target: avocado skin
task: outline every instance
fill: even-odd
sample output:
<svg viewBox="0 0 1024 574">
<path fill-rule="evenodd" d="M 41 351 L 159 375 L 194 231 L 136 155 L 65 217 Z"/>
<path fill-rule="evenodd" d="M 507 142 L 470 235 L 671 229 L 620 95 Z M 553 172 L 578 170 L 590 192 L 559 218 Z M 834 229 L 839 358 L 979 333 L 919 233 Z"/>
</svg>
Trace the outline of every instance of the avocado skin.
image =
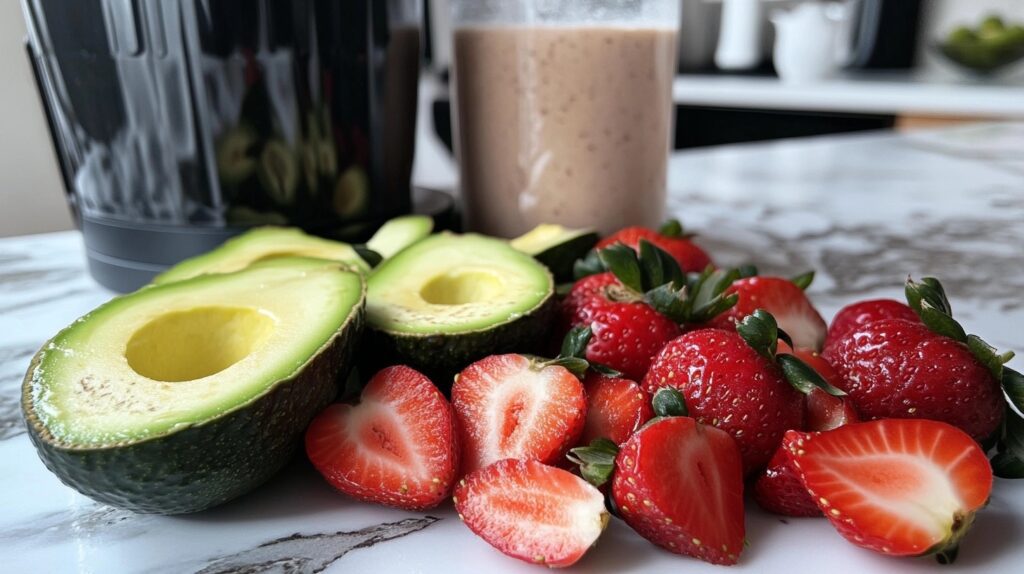
<svg viewBox="0 0 1024 574">
<path fill-rule="evenodd" d="M 370 374 L 388 365 L 404 364 L 422 372 L 447 396 L 450 392 L 454 375 L 473 362 L 490 355 L 508 353 L 528 353 L 544 354 L 548 340 L 549 328 L 555 314 L 557 302 L 553 295 L 549 296 L 532 310 L 515 320 L 492 328 L 456 334 L 435 334 L 425 335 L 391 332 L 368 328 L 361 354 L 363 361 L 359 372 Z"/>
<path fill-rule="evenodd" d="M 98 448 L 75 448 L 59 444 L 42 425 L 31 406 L 30 381 L 42 354 L 38 352 L 30 366 L 22 389 L 22 407 L 30 438 L 45 466 L 66 485 L 99 502 L 139 513 L 160 514 L 180 514 L 196 512 L 221 504 L 249 492 L 269 479 L 285 465 L 300 445 L 306 428 L 316 414 L 334 400 L 352 365 L 352 355 L 365 325 L 365 285 L 363 296 L 342 328 L 290 378 L 279 381 L 264 394 L 226 414 L 210 421 L 136 443 Z"/>
<path fill-rule="evenodd" d="M 584 233 L 534 255 L 534 258 L 547 267 L 553 275 L 557 283 L 573 282 L 573 267 L 575 262 L 586 255 L 598 241 L 599 237 L 597 233 Z"/>
</svg>

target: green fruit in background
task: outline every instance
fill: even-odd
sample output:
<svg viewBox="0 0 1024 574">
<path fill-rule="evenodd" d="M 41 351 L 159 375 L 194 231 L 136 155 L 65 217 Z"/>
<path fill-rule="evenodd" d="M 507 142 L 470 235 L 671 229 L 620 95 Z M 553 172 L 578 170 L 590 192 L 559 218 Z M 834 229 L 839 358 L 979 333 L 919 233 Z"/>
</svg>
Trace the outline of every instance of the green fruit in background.
<svg viewBox="0 0 1024 574">
<path fill-rule="evenodd" d="M 337 395 L 339 383 L 348 373 L 353 348 L 363 326 L 364 287 L 360 275 L 336 263 L 310 259 L 291 258 L 265 262 L 236 273 L 205 276 L 170 284 L 149 287 L 114 299 L 82 317 L 46 343 L 33 360 L 23 384 L 22 404 L 29 435 L 45 465 L 69 486 L 102 503 L 138 512 L 168 514 L 195 512 L 230 500 L 260 485 L 280 469 L 294 453 L 311 418 Z"/>
<path fill-rule="evenodd" d="M 977 37 L 973 30 L 965 26 L 959 26 L 949 33 L 947 40 L 949 44 L 970 44 L 977 41 Z"/>
<path fill-rule="evenodd" d="M 315 195 L 318 191 L 319 183 L 318 163 L 315 144 L 309 142 L 305 142 L 300 146 L 299 150 L 303 176 L 305 184 L 311 195 Z"/>
<path fill-rule="evenodd" d="M 315 143 L 315 151 L 317 163 L 320 174 L 329 178 L 333 178 L 337 173 L 338 168 L 337 161 L 337 154 L 336 149 L 333 143 L 329 141 L 320 141 Z"/>
<path fill-rule="evenodd" d="M 984 38 L 999 35 L 1005 30 L 1005 24 L 1002 18 L 997 15 L 989 15 L 982 20 L 977 30 L 977 34 L 979 38 Z"/>
<path fill-rule="evenodd" d="M 368 278 L 367 314 L 371 332 L 364 348 L 382 364 L 407 364 L 428 374 L 440 388 L 446 389 L 451 383 L 450 377 L 470 363 L 487 355 L 509 352 L 538 352 L 543 349 L 554 305 L 552 274 L 533 258 L 510 247 L 506 241 L 473 234 L 441 233 L 416 242 L 378 265 Z"/>
<path fill-rule="evenodd" d="M 259 172 L 259 179 L 262 187 L 266 194 L 277 203 L 284 205 L 289 205 L 294 202 L 299 176 L 297 162 L 291 150 L 284 141 L 274 139 L 267 142 L 260 155 Z"/>
<path fill-rule="evenodd" d="M 556 224 L 540 224 L 525 234 L 508 241 L 513 248 L 531 255 L 548 268 L 558 282 L 572 281 L 574 262 L 583 257 L 599 240 L 598 234 L 593 229 L 572 229 Z"/>
<path fill-rule="evenodd" d="M 384 223 L 366 243 L 366 247 L 377 253 L 385 259 L 392 257 L 407 247 L 427 237 L 433 229 L 434 222 L 431 217 L 423 215 L 407 215 L 394 218 Z"/>
<path fill-rule="evenodd" d="M 288 224 L 288 218 L 278 212 L 270 211 L 258 211 L 245 206 L 233 206 L 226 213 L 225 217 L 227 224 L 248 226 L 257 225 L 273 225 L 282 226 Z"/>
<path fill-rule="evenodd" d="M 369 180 L 365 172 L 361 167 L 354 165 L 348 168 L 338 179 L 335 185 L 332 203 L 336 214 L 345 219 L 354 217 L 364 212 L 368 204 L 369 192 Z"/>
<path fill-rule="evenodd" d="M 236 185 L 251 177 L 257 167 L 257 161 L 253 155 L 255 146 L 258 140 L 255 130 L 243 123 L 229 128 L 218 140 L 216 144 L 216 159 L 218 172 L 221 183 L 228 186 Z"/>
<path fill-rule="evenodd" d="M 169 283 L 207 274 L 229 273 L 241 270 L 255 263 L 286 257 L 308 257 L 341 262 L 363 273 L 370 270 L 366 263 L 349 244 L 309 235 L 296 228 L 274 227 L 263 227 L 248 231 L 231 239 L 212 251 L 183 261 L 153 279 L 154 284 Z"/>
</svg>

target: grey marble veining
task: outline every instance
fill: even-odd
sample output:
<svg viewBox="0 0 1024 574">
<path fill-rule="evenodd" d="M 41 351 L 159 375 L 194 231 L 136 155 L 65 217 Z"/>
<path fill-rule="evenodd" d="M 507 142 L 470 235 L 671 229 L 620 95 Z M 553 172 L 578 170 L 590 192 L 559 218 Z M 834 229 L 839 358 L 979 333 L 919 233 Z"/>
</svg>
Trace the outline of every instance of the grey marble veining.
<svg viewBox="0 0 1024 574">
<path fill-rule="evenodd" d="M 827 318 L 844 304 L 866 297 L 899 296 L 906 274 L 938 276 L 944 281 L 957 314 L 969 331 L 979 333 L 996 346 L 1024 353 L 1024 197 L 1024 123 L 974 126 L 909 135 L 865 134 L 712 148 L 676 154 L 669 165 L 670 208 L 722 264 L 754 262 L 765 272 L 793 275 L 814 267 L 819 273 L 809 293 Z M 88 279 L 77 233 L 0 239 L 0 570 L 54 572 L 446 572 L 537 572 L 537 568 L 504 558 L 466 530 L 448 504 L 425 515 L 375 507 L 351 501 L 330 489 L 300 457 L 269 484 L 234 502 L 200 514 L 181 517 L 139 515 L 99 505 L 68 489 L 44 469 L 24 433 L 19 410 L 20 383 L 33 352 L 58 330 L 111 296 Z M 765 572 L 901 572 L 935 569 L 929 560 L 890 560 L 853 548 L 820 521 L 795 519 L 782 522 L 750 505 L 747 518 L 750 547 L 735 570 Z M 997 572 L 1018 570 L 1024 554 L 1017 540 L 1024 535 L 1024 484 L 998 480 L 990 506 L 978 516 L 975 529 L 962 547 L 955 571 Z M 577 569 L 588 572 L 721 572 L 718 568 L 658 551 L 616 521 Z"/>
</svg>

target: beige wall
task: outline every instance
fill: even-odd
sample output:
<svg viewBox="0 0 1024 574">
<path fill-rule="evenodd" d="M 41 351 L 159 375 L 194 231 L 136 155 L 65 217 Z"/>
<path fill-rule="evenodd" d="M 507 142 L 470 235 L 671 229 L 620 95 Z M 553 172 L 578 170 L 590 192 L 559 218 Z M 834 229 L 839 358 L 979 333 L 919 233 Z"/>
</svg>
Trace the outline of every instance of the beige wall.
<svg viewBox="0 0 1024 574">
<path fill-rule="evenodd" d="M 0 83 L 0 200 L 0 237 L 66 229 L 72 226 L 53 152 L 23 45 L 25 30 L 19 0 L 0 0 L 0 70 L 6 70 Z"/>
</svg>

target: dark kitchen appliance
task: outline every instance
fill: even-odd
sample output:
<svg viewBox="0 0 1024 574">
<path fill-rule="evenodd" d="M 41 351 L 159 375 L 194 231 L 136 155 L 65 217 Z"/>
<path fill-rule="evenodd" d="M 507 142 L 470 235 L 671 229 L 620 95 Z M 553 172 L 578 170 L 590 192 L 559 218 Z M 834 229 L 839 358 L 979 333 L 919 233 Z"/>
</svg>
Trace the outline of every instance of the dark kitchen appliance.
<svg viewBox="0 0 1024 574">
<path fill-rule="evenodd" d="M 120 291 L 137 288 L 170 264 L 209 249 L 251 225 L 295 224 L 320 235 L 349 239 L 364 236 L 382 220 L 411 210 L 409 181 L 413 156 L 420 49 L 420 1 L 406 0 L 22 0 L 29 33 L 27 47 L 44 104 L 69 201 L 83 234 L 91 273 L 101 284 Z"/>
</svg>

